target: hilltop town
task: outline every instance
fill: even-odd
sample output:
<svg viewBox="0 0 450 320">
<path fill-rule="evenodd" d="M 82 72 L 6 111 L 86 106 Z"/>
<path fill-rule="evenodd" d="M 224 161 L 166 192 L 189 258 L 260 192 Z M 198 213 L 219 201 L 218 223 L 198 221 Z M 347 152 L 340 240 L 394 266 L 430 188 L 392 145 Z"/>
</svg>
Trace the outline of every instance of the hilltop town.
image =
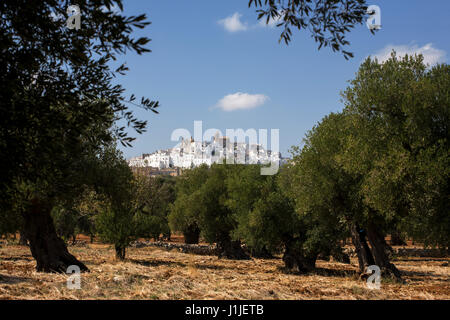
<svg viewBox="0 0 450 320">
<path fill-rule="evenodd" d="M 129 166 L 135 170 L 142 171 L 147 171 L 151 175 L 179 175 L 182 169 L 187 169 L 197 167 L 203 164 L 210 166 L 214 163 L 256 164 L 267 164 L 277 162 L 280 166 L 285 160 L 279 152 L 273 152 L 264 148 L 261 144 L 250 144 L 243 142 L 234 142 L 228 137 L 221 136 L 217 133 L 210 141 L 195 141 L 192 137 L 189 139 L 183 139 L 174 148 L 163 150 L 159 150 L 155 152 L 131 158 L 128 161 Z"/>
</svg>

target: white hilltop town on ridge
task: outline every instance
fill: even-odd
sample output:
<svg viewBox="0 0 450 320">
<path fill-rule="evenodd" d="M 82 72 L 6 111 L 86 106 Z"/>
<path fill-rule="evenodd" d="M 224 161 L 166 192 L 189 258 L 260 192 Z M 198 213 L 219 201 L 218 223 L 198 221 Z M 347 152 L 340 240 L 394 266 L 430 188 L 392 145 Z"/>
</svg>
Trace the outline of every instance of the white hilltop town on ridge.
<svg viewBox="0 0 450 320">
<path fill-rule="evenodd" d="M 214 163 L 258 164 L 267 164 L 274 163 L 283 164 L 285 160 L 281 157 L 281 153 L 267 150 L 260 144 L 248 144 L 244 142 L 230 142 L 229 137 L 221 137 L 218 132 L 210 141 L 194 141 L 194 139 L 182 139 L 180 143 L 172 149 L 160 150 L 150 154 L 143 154 L 140 156 L 134 157 L 128 160 L 129 166 L 135 168 L 153 168 L 161 170 L 165 169 L 176 168 L 187 169 L 197 167 L 203 164 L 210 166 Z"/>
</svg>

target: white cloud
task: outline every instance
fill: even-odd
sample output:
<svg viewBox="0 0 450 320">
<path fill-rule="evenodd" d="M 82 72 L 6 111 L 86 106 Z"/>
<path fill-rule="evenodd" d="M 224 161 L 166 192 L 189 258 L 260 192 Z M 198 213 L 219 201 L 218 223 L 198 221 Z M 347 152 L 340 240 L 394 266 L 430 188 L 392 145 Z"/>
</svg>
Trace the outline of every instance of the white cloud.
<svg viewBox="0 0 450 320">
<path fill-rule="evenodd" d="M 402 57 L 406 55 L 422 54 L 424 58 L 424 63 L 432 65 L 445 61 L 446 53 L 445 51 L 433 47 L 432 43 L 429 43 L 419 48 L 416 44 L 412 45 L 389 45 L 379 51 L 372 56 L 375 57 L 381 62 L 383 62 L 389 59 L 391 55 L 392 50 L 396 50 L 397 57 Z"/>
<path fill-rule="evenodd" d="M 264 103 L 270 98 L 262 94 L 251 94 L 239 92 L 227 95 L 217 102 L 217 107 L 225 111 L 232 111 L 246 109 L 250 109 L 258 107 L 264 104 Z"/>
<path fill-rule="evenodd" d="M 247 24 L 242 22 L 239 18 L 243 15 L 237 12 L 232 15 L 223 19 L 218 21 L 218 23 L 224 27 L 227 31 L 232 32 L 244 31 L 248 29 L 248 28 Z"/>
</svg>

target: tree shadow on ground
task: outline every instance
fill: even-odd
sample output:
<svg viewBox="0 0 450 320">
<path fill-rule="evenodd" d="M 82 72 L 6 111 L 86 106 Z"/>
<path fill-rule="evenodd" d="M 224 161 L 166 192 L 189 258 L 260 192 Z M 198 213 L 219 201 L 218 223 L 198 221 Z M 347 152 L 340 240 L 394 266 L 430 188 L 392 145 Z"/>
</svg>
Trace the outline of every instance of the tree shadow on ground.
<svg viewBox="0 0 450 320">
<path fill-rule="evenodd" d="M 316 268 L 316 269 L 306 274 L 311 274 L 324 276 L 337 277 L 344 277 L 356 279 L 360 279 L 361 277 L 360 273 L 356 270 L 340 270 L 324 268 Z M 426 278 L 432 278 L 438 280 L 444 277 L 431 271 L 430 272 L 426 272 L 410 271 L 400 270 L 403 283 L 405 279 L 416 282 L 424 282 L 430 279 Z M 381 276 L 387 281 L 394 281 L 393 277 L 385 276 Z"/>
<path fill-rule="evenodd" d="M 26 255 L 20 255 L 22 256 L 6 257 L 0 257 L 0 261 L 16 261 L 21 260 L 30 261 L 34 259 L 30 256 Z"/>
<path fill-rule="evenodd" d="M 133 259 L 129 259 L 130 262 L 144 266 L 149 267 L 165 266 L 172 267 L 170 266 L 186 267 L 187 265 L 185 263 L 173 261 L 155 260 L 149 260 Z"/>
<path fill-rule="evenodd" d="M 204 270 L 206 269 L 221 270 L 228 269 L 232 269 L 222 266 L 210 264 L 195 264 L 195 268 Z"/>
<path fill-rule="evenodd" d="M 12 276 L 8 275 L 0 274 L 0 284 L 16 284 L 18 283 L 31 281 L 31 279 L 22 277 Z"/>
<path fill-rule="evenodd" d="M 446 277 L 445 276 L 434 273 L 436 272 L 431 271 L 427 272 L 411 271 L 401 271 L 402 277 L 406 278 L 411 281 L 418 282 L 425 282 L 431 278 L 435 279 L 436 280 L 442 279 L 444 281 L 449 281 L 444 279 Z"/>
<path fill-rule="evenodd" d="M 174 261 L 156 260 L 149 260 L 133 259 L 129 259 L 130 262 L 138 264 L 143 266 L 150 267 L 165 266 L 172 267 L 176 266 L 177 267 L 185 267 L 192 266 L 196 268 L 197 269 L 203 269 L 201 270 L 209 269 L 220 270 L 227 269 L 227 267 L 210 264 L 202 264 L 197 263 L 193 265 L 187 265 L 186 263 Z"/>
<path fill-rule="evenodd" d="M 130 262 L 138 264 L 142 266 L 149 267 L 167 266 L 168 267 L 181 267 L 186 268 L 184 267 L 192 266 L 196 268 L 197 269 L 206 270 L 204 269 L 222 270 L 227 269 L 227 267 L 214 265 L 215 264 L 199 264 L 197 263 L 193 265 L 187 265 L 186 263 L 182 262 L 175 261 L 155 260 L 149 260 L 133 259 L 129 259 Z"/>
<path fill-rule="evenodd" d="M 316 275 L 330 277 L 356 278 L 358 278 L 359 277 L 359 273 L 355 270 L 348 270 L 334 269 L 324 268 L 318 267 L 308 272 L 296 272 L 288 269 L 284 266 L 276 268 L 281 272 L 287 274 L 302 276 L 309 275 Z"/>
<path fill-rule="evenodd" d="M 416 262 L 449 262 L 450 259 L 448 258 L 437 258 L 429 257 L 425 258 L 419 257 L 395 257 L 391 260 L 394 262 L 398 261 L 407 262 L 413 261 Z"/>
<path fill-rule="evenodd" d="M 347 277 L 345 278 L 352 277 L 358 277 L 359 273 L 355 270 L 346 270 L 338 269 L 320 268 L 320 267 L 310 272 L 310 274 L 321 275 L 321 276 L 342 277 Z"/>
</svg>

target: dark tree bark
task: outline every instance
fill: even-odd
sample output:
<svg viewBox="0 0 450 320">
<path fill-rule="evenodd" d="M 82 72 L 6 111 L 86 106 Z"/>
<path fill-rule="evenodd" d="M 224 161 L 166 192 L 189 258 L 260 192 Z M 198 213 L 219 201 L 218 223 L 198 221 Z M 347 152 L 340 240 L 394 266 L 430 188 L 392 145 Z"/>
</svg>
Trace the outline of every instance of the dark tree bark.
<svg viewBox="0 0 450 320">
<path fill-rule="evenodd" d="M 219 258 L 225 258 L 230 259 L 241 260 L 250 259 L 249 255 L 245 251 L 242 247 L 240 241 L 232 241 L 229 235 L 222 235 L 217 242 L 217 253 Z"/>
<path fill-rule="evenodd" d="M 164 233 L 163 234 L 163 240 L 170 241 L 171 239 L 171 232 L 170 230 Z"/>
<path fill-rule="evenodd" d="M 401 274 L 399 270 L 390 262 L 389 253 L 390 248 L 387 244 L 383 235 L 379 232 L 377 227 L 373 223 L 369 223 L 367 235 L 372 248 L 372 252 L 375 260 L 375 264 L 379 267 L 384 275 L 392 275 L 399 279 L 401 278 Z"/>
<path fill-rule="evenodd" d="M 352 237 L 352 241 L 356 251 L 358 259 L 359 267 L 359 273 L 365 273 L 366 267 L 370 265 L 374 265 L 375 262 L 370 249 L 368 245 L 366 240 L 366 236 L 365 232 L 360 229 L 359 225 L 353 224 L 351 231 Z"/>
<path fill-rule="evenodd" d="M 319 254 L 314 254 L 306 255 L 302 247 L 300 242 L 294 239 L 286 243 L 285 247 L 285 251 L 282 259 L 285 264 L 286 269 L 292 272 L 301 273 L 306 273 L 314 270 L 316 261 Z"/>
<path fill-rule="evenodd" d="M 339 248 L 334 248 L 331 252 L 331 256 L 332 256 L 334 261 L 347 264 L 350 264 L 350 258 L 348 254 L 343 251 L 341 247 L 337 247 Z"/>
<path fill-rule="evenodd" d="M 68 252 L 65 242 L 57 235 L 50 213 L 51 209 L 51 205 L 41 199 L 35 198 L 31 202 L 29 209 L 23 213 L 24 221 L 24 230 L 26 238 L 28 238 L 31 252 L 37 263 L 37 271 L 44 272 L 61 272 L 65 273 L 70 265 L 77 265 L 81 271 L 89 271 L 85 265 Z"/>
<path fill-rule="evenodd" d="M 330 261 L 331 257 L 331 255 L 326 253 L 322 253 L 324 252 L 320 253 L 319 254 L 317 258 L 317 260 Z"/>
<path fill-rule="evenodd" d="M 123 261 L 125 259 L 126 253 L 126 248 L 125 246 L 115 245 L 116 259 Z"/>
<path fill-rule="evenodd" d="M 407 244 L 406 243 L 402 236 L 399 232 L 393 232 L 391 235 L 391 245 L 403 246 Z"/>
<path fill-rule="evenodd" d="M 23 227 L 20 231 L 20 235 L 19 244 L 20 245 L 28 246 L 28 241 L 26 235 L 25 237 L 25 232 L 23 231 Z"/>
<path fill-rule="evenodd" d="M 199 227 L 195 224 L 192 224 L 183 232 L 184 238 L 186 244 L 197 244 L 199 243 L 200 231 Z"/>
</svg>

